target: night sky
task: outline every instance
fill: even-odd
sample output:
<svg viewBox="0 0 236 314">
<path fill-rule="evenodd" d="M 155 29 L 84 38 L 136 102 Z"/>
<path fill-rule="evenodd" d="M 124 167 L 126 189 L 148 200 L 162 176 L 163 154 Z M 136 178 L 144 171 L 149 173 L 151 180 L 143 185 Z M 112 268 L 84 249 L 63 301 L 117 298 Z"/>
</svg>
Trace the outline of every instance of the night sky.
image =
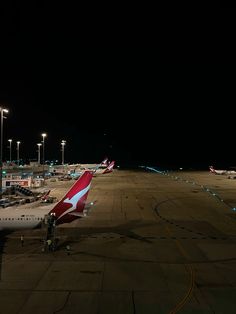
<svg viewBox="0 0 236 314">
<path fill-rule="evenodd" d="M 173 167 L 177 166 L 198 167 L 206 167 L 211 164 L 230 167 L 236 165 L 235 142 L 235 122 L 233 110 L 235 103 L 235 65 L 212 62 L 200 62 L 196 57 L 184 60 L 176 59 L 162 59 L 161 55 L 142 42 L 131 26 L 125 35 L 120 33 L 118 28 L 111 32 L 105 32 L 109 27 L 102 29 L 94 29 L 90 36 L 85 35 L 86 24 L 79 28 L 75 19 L 64 18 L 54 12 L 54 8 L 39 8 L 36 13 L 30 15 L 22 8 L 16 8 L 9 2 L 3 13 L 1 20 L 3 49 L 1 61 L 0 82 L 0 105 L 11 110 L 4 121 L 4 160 L 9 156 L 6 139 L 13 138 L 12 155 L 16 159 L 16 141 L 21 140 L 20 157 L 37 160 L 37 144 L 42 140 L 41 133 L 45 132 L 49 135 L 45 140 L 45 159 L 61 159 L 61 140 L 66 140 L 65 155 L 65 162 L 99 162 L 105 157 L 116 160 L 118 164 L 127 165 L 146 164 Z"/>
</svg>

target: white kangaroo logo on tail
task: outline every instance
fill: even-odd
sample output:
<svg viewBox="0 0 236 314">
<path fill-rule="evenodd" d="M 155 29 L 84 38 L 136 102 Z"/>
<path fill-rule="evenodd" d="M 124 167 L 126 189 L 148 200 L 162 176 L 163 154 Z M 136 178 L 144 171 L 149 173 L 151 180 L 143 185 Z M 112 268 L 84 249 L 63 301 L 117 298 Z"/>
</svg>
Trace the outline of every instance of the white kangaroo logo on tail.
<svg viewBox="0 0 236 314">
<path fill-rule="evenodd" d="M 68 203 L 72 205 L 72 207 L 71 207 L 61 214 L 57 219 L 57 220 L 59 219 L 68 213 L 69 213 L 76 209 L 76 206 L 79 200 L 80 199 L 87 193 L 90 187 L 90 183 L 87 187 L 80 191 L 78 193 L 71 197 L 71 199 L 67 198 L 62 202 L 64 203 Z"/>
</svg>

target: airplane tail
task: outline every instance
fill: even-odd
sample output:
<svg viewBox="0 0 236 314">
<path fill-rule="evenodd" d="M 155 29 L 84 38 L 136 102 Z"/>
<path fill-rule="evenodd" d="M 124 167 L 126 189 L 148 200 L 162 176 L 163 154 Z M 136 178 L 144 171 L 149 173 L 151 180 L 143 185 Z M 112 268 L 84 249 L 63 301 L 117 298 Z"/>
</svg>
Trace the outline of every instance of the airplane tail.
<svg viewBox="0 0 236 314">
<path fill-rule="evenodd" d="M 109 166 L 108 165 L 108 158 L 106 158 L 101 162 L 100 166 L 105 167 Z"/>
<path fill-rule="evenodd" d="M 41 201 L 45 201 L 48 197 L 50 193 L 51 190 L 48 190 L 40 197 Z"/>
<path fill-rule="evenodd" d="M 103 172 L 103 174 L 107 173 L 112 172 L 115 164 L 115 163 L 114 159 L 107 167 Z"/>
<path fill-rule="evenodd" d="M 209 168 L 210 172 L 215 174 L 216 172 L 214 168 L 212 167 L 214 166 L 209 166 Z"/>
<path fill-rule="evenodd" d="M 53 215 L 55 218 L 56 224 L 68 223 L 82 216 L 83 216 L 83 211 L 85 207 L 85 203 L 88 196 L 89 188 L 90 190 L 91 181 L 93 176 L 93 172 L 89 171 L 85 171 L 61 200 L 56 204 L 49 214 Z"/>
</svg>

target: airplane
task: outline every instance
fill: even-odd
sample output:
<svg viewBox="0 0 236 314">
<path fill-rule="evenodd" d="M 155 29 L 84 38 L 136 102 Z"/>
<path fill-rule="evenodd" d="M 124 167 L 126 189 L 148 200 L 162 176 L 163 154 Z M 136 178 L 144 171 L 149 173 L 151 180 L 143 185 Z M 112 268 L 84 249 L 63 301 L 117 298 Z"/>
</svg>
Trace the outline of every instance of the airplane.
<svg viewBox="0 0 236 314">
<path fill-rule="evenodd" d="M 49 190 L 43 194 L 39 199 L 40 199 L 41 203 L 55 203 L 53 202 L 58 201 L 56 197 L 52 196 L 49 195 L 51 190 Z"/>
<path fill-rule="evenodd" d="M 236 174 L 236 171 L 234 170 L 224 170 L 214 169 L 214 167 L 212 166 L 209 167 L 210 172 L 218 175 L 232 175 Z"/>
<path fill-rule="evenodd" d="M 40 197 L 41 202 L 42 201 L 46 201 L 49 197 L 49 193 L 50 195 L 51 190 L 47 190 L 47 191 L 43 193 Z"/>
<path fill-rule="evenodd" d="M 86 201 L 91 184 L 91 181 L 94 174 L 90 171 L 85 171 L 82 175 L 74 184 L 60 201 L 51 208 L 51 204 L 45 208 L 18 209 L 10 208 L 6 210 L 0 210 L 0 231 L 3 230 L 31 229 L 36 228 L 41 226 L 47 216 L 53 216 L 55 225 L 61 225 L 59 224 L 69 223 L 79 218 L 86 216 Z"/>
<path fill-rule="evenodd" d="M 104 168 L 105 166 L 105 168 L 109 165 L 108 160 L 108 158 L 105 158 L 103 161 L 98 164 L 86 164 L 80 165 L 80 169 L 85 170 L 90 170 L 95 171 L 100 168 Z"/>
<path fill-rule="evenodd" d="M 101 175 L 99 174 L 104 174 L 112 172 L 115 164 L 115 163 L 114 159 L 113 161 L 111 161 L 109 165 L 104 169 L 96 169 L 94 172 L 94 176 L 98 175 L 97 174 Z"/>
<path fill-rule="evenodd" d="M 103 174 L 112 172 L 115 165 L 115 161 L 113 161 L 115 160 L 111 161 L 109 165 L 108 164 L 107 169 L 106 167 L 102 173 L 103 173 Z"/>
</svg>

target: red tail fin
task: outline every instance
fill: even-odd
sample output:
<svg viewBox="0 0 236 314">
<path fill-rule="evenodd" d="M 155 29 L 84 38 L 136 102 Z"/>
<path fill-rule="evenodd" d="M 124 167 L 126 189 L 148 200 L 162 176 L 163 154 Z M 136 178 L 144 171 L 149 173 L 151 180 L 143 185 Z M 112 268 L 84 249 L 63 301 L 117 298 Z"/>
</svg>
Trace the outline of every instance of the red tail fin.
<svg viewBox="0 0 236 314">
<path fill-rule="evenodd" d="M 41 195 L 41 199 L 42 201 L 46 200 L 49 195 L 49 194 L 51 190 L 48 190 L 42 197 Z"/>
<path fill-rule="evenodd" d="M 210 172 L 215 173 L 216 173 L 215 168 L 214 170 L 213 166 L 209 166 L 209 168 Z"/>
<path fill-rule="evenodd" d="M 115 164 L 115 161 L 112 161 L 108 166 L 103 172 L 103 174 L 108 173 L 113 171 L 113 168 Z"/>
<path fill-rule="evenodd" d="M 79 217 L 83 212 L 85 206 L 85 202 L 87 198 L 89 190 L 92 177 L 93 176 L 91 171 L 85 171 L 66 194 L 55 206 L 50 212 L 49 214 L 54 214 L 56 218 L 56 224 L 60 224 L 70 222 Z"/>
</svg>

